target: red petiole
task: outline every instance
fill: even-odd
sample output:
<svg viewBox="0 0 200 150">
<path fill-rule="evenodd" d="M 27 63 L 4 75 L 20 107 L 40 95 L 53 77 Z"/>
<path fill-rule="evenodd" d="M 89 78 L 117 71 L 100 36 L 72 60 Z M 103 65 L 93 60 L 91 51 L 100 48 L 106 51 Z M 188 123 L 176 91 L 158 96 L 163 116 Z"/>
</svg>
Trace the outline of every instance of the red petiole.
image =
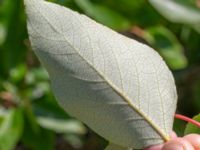
<svg viewBox="0 0 200 150">
<path fill-rule="evenodd" d="M 194 120 L 190 118 L 183 115 L 177 114 L 175 114 L 175 118 L 183 120 L 191 123 L 195 125 L 200 128 L 200 122 Z"/>
</svg>

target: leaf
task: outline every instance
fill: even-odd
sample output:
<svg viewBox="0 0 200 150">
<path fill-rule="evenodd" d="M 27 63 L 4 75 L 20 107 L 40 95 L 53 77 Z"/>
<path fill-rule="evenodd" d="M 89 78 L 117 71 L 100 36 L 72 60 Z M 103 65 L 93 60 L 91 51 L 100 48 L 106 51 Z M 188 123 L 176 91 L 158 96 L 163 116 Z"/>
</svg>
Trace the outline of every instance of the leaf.
<svg viewBox="0 0 200 150">
<path fill-rule="evenodd" d="M 4 25 L 0 22 L 0 46 L 5 42 L 6 36 L 6 29 Z"/>
<path fill-rule="evenodd" d="M 35 150 L 43 150 L 45 149 L 50 150 L 54 150 L 55 142 L 55 133 L 52 132 L 47 129 L 41 128 L 38 123 L 36 119 L 35 121 L 35 118 L 29 118 L 31 117 L 29 113 L 29 117 L 27 114 L 27 111 L 24 118 L 24 122 L 25 122 L 23 135 L 21 140 L 24 146 L 25 145 L 28 149 Z M 34 125 L 31 124 L 35 123 L 34 124 Z M 36 127 L 38 128 L 35 128 Z"/>
<path fill-rule="evenodd" d="M 23 124 L 22 111 L 19 109 L 13 109 L 12 111 L 11 109 L 5 117 L 3 121 L 0 126 L 0 149 L 3 150 L 13 150 L 18 142 L 22 134 L 23 128 Z"/>
<path fill-rule="evenodd" d="M 22 63 L 25 59 L 26 53 L 25 45 L 22 41 L 26 38 L 26 34 L 24 16 L 23 9 L 21 9 L 22 4 L 23 0 L 18 0 L 18 2 L 14 4 L 12 0 L 7 0 L 2 2 L 0 10 L 1 13 L 0 18 L 5 28 L 6 36 L 3 45 L 0 45 L 1 52 L 0 59 L 0 64 L 1 75 L 5 77 L 7 77 L 10 69 L 17 66 L 17 65 Z M 20 48 L 20 52 L 19 54 L 19 50 Z"/>
<path fill-rule="evenodd" d="M 88 0 L 75 0 L 76 3 L 85 13 L 101 23 L 114 29 L 119 30 L 125 30 L 129 28 L 130 26 L 130 22 L 123 16 L 119 13 L 113 10 L 108 8 L 108 7 L 98 4 L 94 4 L 92 3 Z"/>
<path fill-rule="evenodd" d="M 200 134 L 200 128 L 191 123 L 188 123 L 186 126 L 184 133 L 185 135 L 193 133 Z M 195 116 L 194 115 L 193 119 L 199 122 L 200 122 L 200 114 L 199 114 Z"/>
<path fill-rule="evenodd" d="M 26 127 L 27 130 L 25 130 L 26 134 L 25 132 L 22 139 L 22 143 L 27 147 L 30 149 L 35 150 L 43 150 L 45 149 L 52 150 L 56 149 L 54 148 L 55 146 L 55 134 L 53 132 L 46 129 L 43 129 L 41 128 L 39 133 L 37 134 L 36 134 L 32 131 L 30 127 Z M 30 132 L 27 132 L 28 131 Z"/>
<path fill-rule="evenodd" d="M 186 122 L 184 122 L 184 121 L 179 119 L 175 119 L 174 122 L 173 127 L 173 131 L 180 137 L 185 136 L 183 134 L 185 133 L 183 133 L 185 128 Z"/>
<path fill-rule="evenodd" d="M 178 69 L 182 69 L 187 67 L 187 58 L 185 57 L 182 45 L 181 45 L 175 36 L 171 31 L 166 28 L 162 26 L 158 26 L 154 27 L 147 29 L 144 35 L 145 40 L 149 42 L 148 43 L 158 50 L 158 51 L 163 57 L 166 61 L 166 62 L 169 66 L 171 68 L 175 70 Z"/>
<path fill-rule="evenodd" d="M 149 0 L 149 1 L 155 9 L 167 19 L 172 22 L 176 23 L 180 23 L 189 25 L 193 27 L 196 31 L 200 33 L 199 29 L 196 27 L 199 27 L 200 21 L 200 11 L 194 8 L 190 7 L 186 4 L 185 5 L 178 2 L 177 2 L 170 0 L 163 1 L 157 0 Z"/>
<path fill-rule="evenodd" d="M 58 133 L 66 133 L 81 134 L 85 134 L 86 132 L 86 128 L 79 122 L 75 120 L 67 120 L 52 118 L 42 117 L 38 117 L 37 119 L 39 124 L 43 127 L 54 131 Z"/>
<path fill-rule="evenodd" d="M 134 150 L 131 148 L 125 148 L 115 144 L 110 143 L 106 148 L 105 150 Z"/>
<path fill-rule="evenodd" d="M 106 27 L 99 24 L 85 16 L 58 5 L 40 0 L 25 0 L 26 10 L 28 18 L 28 27 L 29 35 L 34 51 L 48 71 L 54 93 L 62 107 L 72 116 L 77 118 L 86 124 L 92 129 L 112 143 L 125 147 L 140 149 L 147 146 L 169 140 L 169 134 L 172 130 L 174 111 L 175 113 L 177 96 L 173 76 L 160 56 L 152 49 L 147 46 L 119 34 Z"/>
<path fill-rule="evenodd" d="M 26 74 L 27 70 L 27 68 L 25 64 L 21 64 L 16 67 L 11 69 L 9 73 L 10 76 L 10 80 L 14 83 L 16 84 L 21 82 L 24 78 Z"/>
</svg>

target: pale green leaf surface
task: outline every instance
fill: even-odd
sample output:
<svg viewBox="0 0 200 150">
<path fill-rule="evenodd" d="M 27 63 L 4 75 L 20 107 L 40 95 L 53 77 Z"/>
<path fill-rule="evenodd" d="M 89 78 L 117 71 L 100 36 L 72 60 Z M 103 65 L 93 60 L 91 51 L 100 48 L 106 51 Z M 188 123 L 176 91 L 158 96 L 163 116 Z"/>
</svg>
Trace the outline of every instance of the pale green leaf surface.
<svg viewBox="0 0 200 150">
<path fill-rule="evenodd" d="M 119 13 L 103 5 L 99 5 L 91 3 L 89 0 L 75 0 L 76 4 L 89 16 L 90 16 L 99 22 L 116 30 L 127 30 L 130 26 L 130 22 L 124 17 Z"/>
<path fill-rule="evenodd" d="M 199 33 L 200 33 L 199 25 L 200 23 L 200 11 L 197 11 L 199 10 L 193 8 L 186 5 L 184 5 L 172 0 L 167 0 L 163 1 L 159 0 L 149 0 L 149 1 L 156 10 L 167 19 L 172 22 L 176 23 L 180 23 L 189 25 L 195 30 Z"/>
<path fill-rule="evenodd" d="M 195 125 L 191 123 L 188 123 L 186 126 L 184 133 L 185 135 L 194 133 L 199 134 L 200 134 L 200 128 Z M 193 119 L 199 122 L 200 122 L 200 114 L 199 114 L 195 116 L 194 115 Z"/>
<path fill-rule="evenodd" d="M 122 147 L 118 145 L 111 143 L 110 142 L 108 146 L 107 146 L 105 150 L 134 150 L 132 148 L 128 148 Z"/>
<path fill-rule="evenodd" d="M 10 110 L 9 112 L 5 117 L 3 121 L 0 125 L 0 149 L 3 150 L 13 150 L 16 145 L 18 142 L 22 134 L 23 128 L 23 120 L 22 113 L 20 109 L 12 109 L 14 110 Z"/>
<path fill-rule="evenodd" d="M 178 3 L 172 0 L 167 0 L 163 1 L 159 0 L 149 0 L 149 1 L 162 15 L 168 19 L 173 22 L 187 24 L 191 25 L 195 25 L 200 23 L 200 11 L 197 11 L 197 10 L 186 6 Z"/>
<path fill-rule="evenodd" d="M 74 120 L 67 120 L 52 118 L 42 117 L 38 117 L 37 120 L 39 124 L 43 127 L 54 131 L 58 133 L 65 133 L 80 134 L 84 134 L 86 133 L 86 129 L 83 124 L 78 121 Z"/>
<path fill-rule="evenodd" d="M 170 68 L 175 70 L 178 69 L 182 69 L 187 67 L 187 58 L 185 57 L 182 45 L 180 43 L 172 32 L 166 28 L 162 26 L 155 26 L 157 27 L 153 27 L 146 30 L 144 36 L 143 36 L 148 43 L 158 50 L 158 51 L 163 57 Z"/>
<path fill-rule="evenodd" d="M 4 42 L 6 38 L 6 33 L 7 35 L 6 30 L 6 29 L 0 21 L 0 44 L 1 46 Z"/>
<path fill-rule="evenodd" d="M 123 36 L 99 24 L 85 16 L 58 5 L 39 0 L 25 0 L 26 10 L 28 18 L 28 30 L 33 49 L 47 70 L 51 79 L 53 91 L 62 107 L 71 115 L 82 121 L 92 129 L 112 143 L 127 147 L 139 149 L 153 144 L 157 144 L 167 140 L 172 129 L 173 118 L 176 107 L 177 96 L 173 76 L 160 56 L 152 49 L 147 46 Z"/>
</svg>

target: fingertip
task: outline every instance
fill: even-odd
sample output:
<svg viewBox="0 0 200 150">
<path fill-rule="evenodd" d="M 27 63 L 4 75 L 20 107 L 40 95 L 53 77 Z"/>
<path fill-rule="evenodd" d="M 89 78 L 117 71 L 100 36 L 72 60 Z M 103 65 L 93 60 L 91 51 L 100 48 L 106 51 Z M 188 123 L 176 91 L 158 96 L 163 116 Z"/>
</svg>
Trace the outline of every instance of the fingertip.
<svg viewBox="0 0 200 150">
<path fill-rule="evenodd" d="M 183 146 L 179 143 L 174 142 L 170 142 L 166 144 L 165 144 L 163 148 L 161 149 L 164 150 L 184 150 Z"/>
<path fill-rule="evenodd" d="M 145 150 L 161 150 L 163 146 L 163 144 L 159 144 L 161 145 L 156 145 L 150 146 L 144 149 Z"/>
<path fill-rule="evenodd" d="M 200 149 L 200 135 L 196 134 L 190 134 L 183 137 L 183 138 L 190 142 L 192 146 L 196 149 Z"/>
<path fill-rule="evenodd" d="M 177 138 L 175 139 L 170 141 L 166 143 L 162 149 L 163 150 L 194 150 L 193 146 L 185 139 L 181 138 Z"/>
<path fill-rule="evenodd" d="M 173 130 L 170 135 L 171 139 L 177 138 L 177 135 Z"/>
</svg>

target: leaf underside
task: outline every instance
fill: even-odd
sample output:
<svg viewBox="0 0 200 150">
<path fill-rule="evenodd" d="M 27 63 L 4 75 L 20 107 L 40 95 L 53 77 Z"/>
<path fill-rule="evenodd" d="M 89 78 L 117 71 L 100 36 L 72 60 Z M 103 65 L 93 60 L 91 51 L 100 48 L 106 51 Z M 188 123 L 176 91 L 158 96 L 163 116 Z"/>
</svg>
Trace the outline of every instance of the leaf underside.
<svg viewBox="0 0 200 150">
<path fill-rule="evenodd" d="M 121 147 L 121 146 L 111 143 L 106 147 L 106 149 L 104 150 L 134 150 L 131 148 Z"/>
<path fill-rule="evenodd" d="M 160 56 L 151 48 L 138 42 L 125 37 L 99 24 L 85 16 L 77 13 L 61 6 L 40 0 L 25 0 L 26 10 L 28 18 L 28 27 L 29 35 L 33 49 L 49 73 L 54 93 L 62 107 L 71 115 L 82 121 L 99 134 L 111 142 L 126 147 L 130 147 L 138 149 L 154 144 L 162 143 L 164 141 L 168 140 L 168 136 L 172 129 L 173 117 L 176 107 L 177 96 L 173 76 Z"/>
</svg>

